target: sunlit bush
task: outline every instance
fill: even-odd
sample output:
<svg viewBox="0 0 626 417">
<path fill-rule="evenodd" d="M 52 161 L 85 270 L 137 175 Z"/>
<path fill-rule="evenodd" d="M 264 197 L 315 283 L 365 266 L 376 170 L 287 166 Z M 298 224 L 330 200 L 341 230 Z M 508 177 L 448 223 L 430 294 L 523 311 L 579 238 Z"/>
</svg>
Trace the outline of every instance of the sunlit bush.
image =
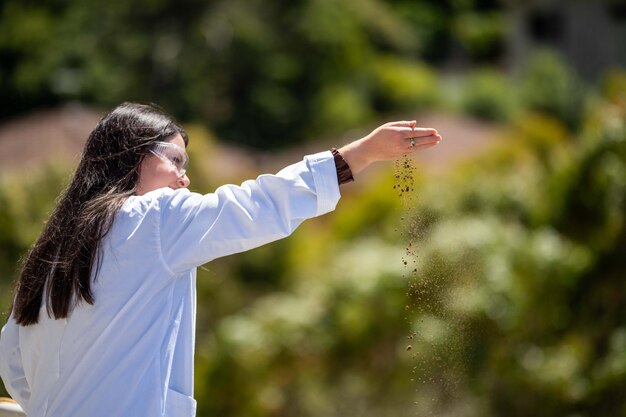
<svg viewBox="0 0 626 417">
<path fill-rule="evenodd" d="M 465 81 L 464 89 L 461 103 L 462 109 L 466 113 L 480 118 L 502 122 L 510 119 L 517 103 L 517 91 L 514 87 L 505 77 L 502 73 L 495 70 L 484 69 L 473 72 Z"/>
<path fill-rule="evenodd" d="M 34 242 L 43 228 L 46 219 L 53 207 L 54 202 L 57 196 L 68 181 L 69 173 L 66 168 L 57 166 L 50 166 L 46 169 L 34 172 L 28 176 L 14 174 L 6 176 L 0 180 L 0 307 L 0 314 L 5 313 L 5 307 L 10 304 L 12 285 L 19 268 L 19 260 Z"/>
<path fill-rule="evenodd" d="M 548 50 L 544 50 L 531 57 L 522 75 L 521 84 L 521 97 L 524 104 L 528 109 L 540 112 L 544 112 L 557 118 L 567 124 L 570 128 L 575 129 L 580 126 L 585 111 L 587 88 L 583 81 L 567 64 L 561 56 Z"/>
<path fill-rule="evenodd" d="M 316 112 L 312 124 L 316 132 L 328 131 L 335 132 L 343 131 L 354 128 L 370 119 L 374 113 L 367 96 L 367 92 L 360 89 L 356 86 L 349 84 L 342 85 L 336 84 L 331 84 L 323 87 L 315 99 Z"/>
<path fill-rule="evenodd" d="M 504 48 L 506 37 L 506 26 L 507 22 L 502 13 L 498 12 L 485 13 L 471 12 L 459 14 L 454 21 L 453 25 L 453 32 L 460 43 L 468 53 L 474 60 L 479 61 L 497 58 L 502 54 Z"/>
<path fill-rule="evenodd" d="M 409 109 L 413 111 L 426 108 L 442 101 L 436 73 L 425 64 L 415 61 L 403 60 L 392 56 L 379 58 L 374 63 L 373 69 L 378 100 L 385 109 Z"/>
</svg>

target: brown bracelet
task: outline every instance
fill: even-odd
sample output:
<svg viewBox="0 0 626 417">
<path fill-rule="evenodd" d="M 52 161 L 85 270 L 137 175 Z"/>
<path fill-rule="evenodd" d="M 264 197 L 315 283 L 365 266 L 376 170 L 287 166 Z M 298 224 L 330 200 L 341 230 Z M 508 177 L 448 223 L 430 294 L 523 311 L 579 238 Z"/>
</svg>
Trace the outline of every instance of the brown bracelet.
<svg viewBox="0 0 626 417">
<path fill-rule="evenodd" d="M 333 155 L 336 168 L 337 171 L 338 183 L 340 185 L 350 182 L 354 180 L 351 169 L 343 157 L 336 148 L 332 148 L 331 152 Z"/>
</svg>

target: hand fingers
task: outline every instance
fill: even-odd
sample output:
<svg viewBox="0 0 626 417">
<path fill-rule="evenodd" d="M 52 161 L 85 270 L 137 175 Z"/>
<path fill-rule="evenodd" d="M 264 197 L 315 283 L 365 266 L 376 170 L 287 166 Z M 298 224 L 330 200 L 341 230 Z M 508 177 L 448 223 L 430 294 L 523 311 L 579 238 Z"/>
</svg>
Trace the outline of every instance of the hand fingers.
<svg viewBox="0 0 626 417">
<path fill-rule="evenodd" d="M 438 135 L 437 130 L 432 128 L 413 128 L 402 127 L 394 129 L 401 132 L 403 138 L 406 139 Z"/>
<path fill-rule="evenodd" d="M 404 127 L 414 128 L 416 125 L 416 121 L 414 120 L 410 121 L 401 121 L 389 122 L 385 124 L 385 126 Z"/>
<path fill-rule="evenodd" d="M 437 144 L 442 140 L 441 136 L 437 134 L 437 135 L 426 136 L 420 137 L 414 137 L 409 139 L 405 141 L 409 151 L 413 149 L 421 149 L 421 148 L 433 146 Z"/>
<path fill-rule="evenodd" d="M 441 137 L 437 135 L 433 135 L 431 136 L 427 136 L 411 138 L 408 142 L 409 146 L 413 146 L 414 147 L 419 146 L 424 144 L 435 143 L 439 142 L 441 139 Z"/>
<path fill-rule="evenodd" d="M 394 127 L 405 128 L 401 130 L 407 132 L 406 128 L 410 128 L 410 131 L 417 133 L 413 137 L 426 136 L 432 134 L 438 134 L 437 130 L 433 128 L 424 128 L 416 126 L 416 120 L 410 121 L 402 121 L 388 122 L 383 126 L 390 127 Z"/>
</svg>

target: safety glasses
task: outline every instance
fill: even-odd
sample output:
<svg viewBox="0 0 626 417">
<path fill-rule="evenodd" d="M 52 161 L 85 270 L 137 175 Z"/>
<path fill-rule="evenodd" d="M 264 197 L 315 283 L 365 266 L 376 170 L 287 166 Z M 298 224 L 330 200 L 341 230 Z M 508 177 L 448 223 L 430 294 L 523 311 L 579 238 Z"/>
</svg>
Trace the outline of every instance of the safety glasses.
<svg viewBox="0 0 626 417">
<path fill-rule="evenodd" d="M 177 171 L 179 177 L 184 176 L 189 164 L 189 157 L 185 150 L 177 145 L 169 142 L 159 142 L 154 143 L 150 148 L 150 152 L 164 161 L 169 163 L 174 166 Z"/>
</svg>

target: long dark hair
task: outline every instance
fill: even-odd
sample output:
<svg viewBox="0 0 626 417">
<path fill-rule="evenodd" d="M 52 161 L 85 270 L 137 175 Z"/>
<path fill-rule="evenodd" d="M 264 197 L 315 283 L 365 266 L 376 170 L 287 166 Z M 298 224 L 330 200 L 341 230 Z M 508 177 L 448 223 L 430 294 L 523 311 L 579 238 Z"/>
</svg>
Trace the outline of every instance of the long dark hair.
<svg viewBox="0 0 626 417">
<path fill-rule="evenodd" d="M 127 198 L 135 193 L 141 163 L 153 142 L 167 140 L 177 133 L 181 134 L 186 145 L 189 139 L 183 129 L 155 106 L 133 103 L 124 103 L 103 117 L 91 133 L 85 145 L 80 162 L 68 187 L 60 196 L 54 209 L 39 238 L 24 258 L 20 275 L 15 288 L 15 296 L 12 309 L 16 322 L 22 325 L 37 324 L 44 294 L 48 316 L 56 319 L 68 317 L 74 305 L 82 300 L 92 305 L 95 301 L 91 288 L 91 280 L 96 278 L 100 267 L 100 243 L 112 226 L 115 215 Z"/>
</svg>

